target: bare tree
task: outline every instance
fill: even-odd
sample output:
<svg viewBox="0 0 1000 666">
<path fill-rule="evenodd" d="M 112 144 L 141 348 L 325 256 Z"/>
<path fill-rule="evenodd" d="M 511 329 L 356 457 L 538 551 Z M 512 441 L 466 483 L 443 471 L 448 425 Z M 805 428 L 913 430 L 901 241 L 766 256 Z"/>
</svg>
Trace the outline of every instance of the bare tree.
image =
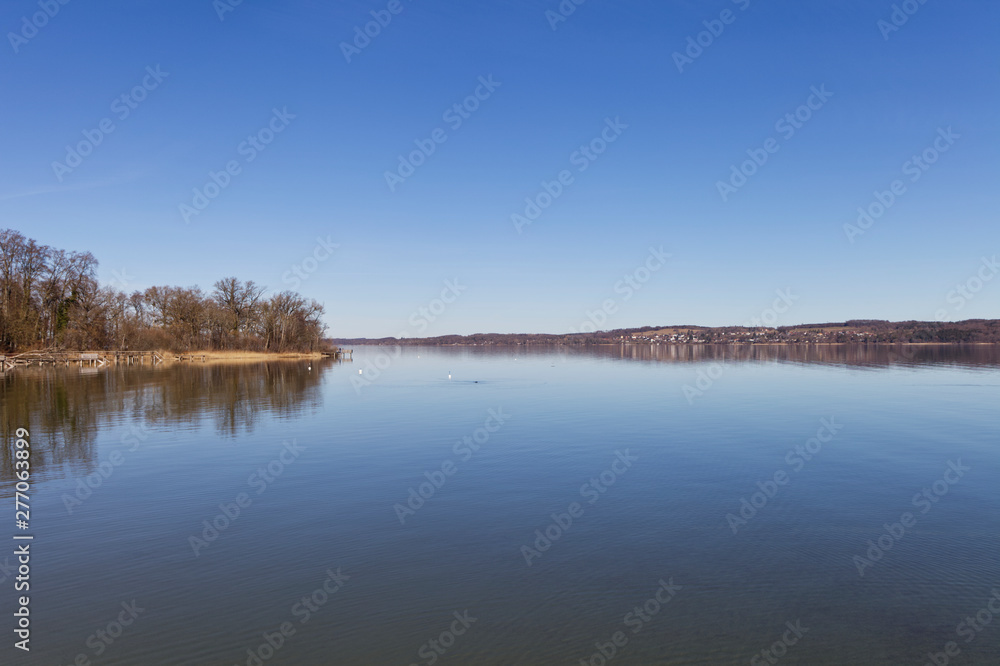
<svg viewBox="0 0 1000 666">
<path fill-rule="evenodd" d="M 230 345 L 239 346 L 241 335 L 250 331 L 258 322 L 260 311 L 259 301 L 266 290 L 264 286 L 258 285 L 251 281 L 242 282 L 234 277 L 228 277 L 217 281 L 214 285 L 213 298 L 224 315 L 223 321 L 230 339 Z"/>
<path fill-rule="evenodd" d="M 210 298 L 198 287 L 155 286 L 129 294 L 110 287 L 101 288 L 96 278 L 98 262 L 91 253 L 49 248 L 9 228 L 0 230 L 0 350 L 26 349 L 38 345 L 85 349 L 147 349 L 168 348 L 178 350 L 237 347 L 246 349 L 297 350 L 316 349 L 324 330 L 322 305 L 287 291 L 264 300 L 265 286 L 231 277 L 216 282 Z"/>
</svg>

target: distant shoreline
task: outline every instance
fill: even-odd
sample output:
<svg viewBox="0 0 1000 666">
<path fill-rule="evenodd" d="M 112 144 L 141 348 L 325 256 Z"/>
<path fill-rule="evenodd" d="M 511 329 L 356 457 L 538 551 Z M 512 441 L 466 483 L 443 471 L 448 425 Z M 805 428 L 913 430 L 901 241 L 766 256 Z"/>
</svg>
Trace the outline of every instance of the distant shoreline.
<svg viewBox="0 0 1000 666">
<path fill-rule="evenodd" d="M 423 338 L 350 338 L 328 339 L 328 343 L 340 345 L 384 345 L 465 346 L 561 344 L 565 345 L 654 344 L 684 345 L 701 344 L 733 345 L 776 344 L 805 345 L 826 344 L 941 344 L 1000 343 L 1000 319 L 972 319 L 956 322 L 857 320 L 784 326 L 746 326 L 712 327 L 690 325 L 656 326 L 559 334 L 518 334 L 480 333 L 469 335 L 447 335 Z"/>
<path fill-rule="evenodd" d="M 446 343 L 408 339 L 395 341 L 373 340 L 351 340 L 342 342 L 356 347 L 375 346 L 415 346 L 458 347 L 555 346 L 577 347 L 594 346 L 623 346 L 627 345 L 644 346 L 654 345 L 683 347 L 704 346 L 729 347 L 778 346 L 878 346 L 882 347 L 903 346 L 949 346 L 972 345 L 987 346 L 1000 345 L 1000 341 L 990 342 L 816 342 L 787 342 L 783 341 L 746 343 L 732 342 L 705 342 L 687 343 L 644 341 L 595 341 L 583 343 L 549 342 L 498 342 L 494 343 L 452 342 Z"/>
</svg>

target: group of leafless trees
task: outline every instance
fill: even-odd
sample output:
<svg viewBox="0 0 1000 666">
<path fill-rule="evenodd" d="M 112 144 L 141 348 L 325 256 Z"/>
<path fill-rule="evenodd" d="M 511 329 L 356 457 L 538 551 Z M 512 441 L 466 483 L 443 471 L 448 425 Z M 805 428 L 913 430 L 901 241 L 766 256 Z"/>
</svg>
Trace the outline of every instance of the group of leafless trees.
<svg viewBox="0 0 1000 666">
<path fill-rule="evenodd" d="M 289 290 L 266 297 L 266 287 L 232 277 L 217 281 L 209 295 L 197 287 L 153 287 L 130 294 L 110 286 L 101 286 L 96 279 L 97 259 L 89 252 L 69 252 L 40 244 L 11 229 L 0 229 L 0 351 L 17 351 L 36 348 L 139 350 L 201 350 L 318 351 L 326 326 L 322 322 L 324 306 Z"/>
</svg>

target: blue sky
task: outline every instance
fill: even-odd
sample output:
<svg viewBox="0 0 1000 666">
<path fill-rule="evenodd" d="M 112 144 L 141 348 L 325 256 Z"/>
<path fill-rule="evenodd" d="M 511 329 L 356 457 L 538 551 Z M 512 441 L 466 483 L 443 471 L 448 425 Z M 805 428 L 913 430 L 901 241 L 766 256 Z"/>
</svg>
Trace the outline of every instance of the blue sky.
<svg viewBox="0 0 1000 666">
<path fill-rule="evenodd" d="M 219 15 L 223 0 L 68 2 L 43 21 L 38 1 L 11 0 L 0 9 L 4 43 L 0 48 L 0 227 L 12 227 L 49 245 L 95 253 L 104 283 L 124 279 L 128 291 L 157 284 L 202 285 L 232 274 L 279 290 L 291 287 L 326 304 L 330 335 L 340 337 L 490 332 L 564 332 L 579 328 L 610 300 L 604 328 L 680 323 L 741 324 L 769 308 L 781 288 L 797 297 L 779 324 L 864 318 L 913 319 L 996 317 L 1000 278 L 959 299 L 955 295 L 1000 248 L 997 220 L 999 4 L 985 0 L 911 0 L 892 25 L 894 2 L 587 0 L 557 23 L 558 1 L 505 2 L 246 0 Z M 565 170 L 573 179 L 540 215 L 518 232 L 511 219 Z M 881 217 L 850 242 L 844 228 L 898 179 L 904 188 Z M 391 189 L 384 176 L 439 128 L 445 138 L 411 175 Z M 180 208 L 232 161 L 239 170 L 202 211 L 184 217 Z M 718 185 L 770 139 L 777 150 L 724 200 Z M 672 256 L 628 297 L 617 285 L 645 263 L 653 246 Z M 627 126 L 592 160 L 573 153 L 601 136 L 608 119 Z M 343 49 L 374 16 L 390 21 L 347 59 Z M 70 172 L 57 166 L 86 135 L 101 140 Z M 903 165 L 927 148 L 934 159 L 913 181 Z M 704 48 L 679 70 L 675 56 L 700 35 Z M 460 127 L 443 115 L 478 91 Z M 796 111 L 809 118 L 790 136 L 775 123 Z M 448 279 L 465 287 L 443 310 L 436 303 Z M 331 257 L 314 265 L 318 238 L 339 245 Z M 262 130 L 271 142 L 258 151 L 242 143 Z M 266 134 L 275 109 L 286 114 L 272 138 Z M 810 91 L 824 86 L 831 96 L 820 104 Z M 292 267 L 315 269 L 296 280 Z M 441 314 L 414 316 L 423 306 Z M 479 77 L 499 84 L 489 93 Z"/>
</svg>

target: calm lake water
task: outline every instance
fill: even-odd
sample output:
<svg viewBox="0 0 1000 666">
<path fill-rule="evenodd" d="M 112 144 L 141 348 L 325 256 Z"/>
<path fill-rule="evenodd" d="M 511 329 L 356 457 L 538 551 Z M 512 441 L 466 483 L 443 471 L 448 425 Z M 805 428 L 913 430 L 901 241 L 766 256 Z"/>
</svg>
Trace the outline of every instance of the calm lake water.
<svg viewBox="0 0 1000 666">
<path fill-rule="evenodd" d="M 946 658 L 953 664 L 1000 664 L 1000 570 L 1000 350 L 983 346 L 893 349 L 611 347 L 583 349 L 358 348 L 353 363 L 292 363 L 128 369 L 16 369 L 0 378 L 0 419 L 5 441 L 1 489 L 9 537 L 14 534 L 14 429 L 28 427 L 32 445 L 30 654 L 13 649 L 13 545 L 0 552 L 6 642 L 0 649 L 3 664 L 290 664 L 770 664 L 828 664 L 925 664 Z"/>
</svg>

